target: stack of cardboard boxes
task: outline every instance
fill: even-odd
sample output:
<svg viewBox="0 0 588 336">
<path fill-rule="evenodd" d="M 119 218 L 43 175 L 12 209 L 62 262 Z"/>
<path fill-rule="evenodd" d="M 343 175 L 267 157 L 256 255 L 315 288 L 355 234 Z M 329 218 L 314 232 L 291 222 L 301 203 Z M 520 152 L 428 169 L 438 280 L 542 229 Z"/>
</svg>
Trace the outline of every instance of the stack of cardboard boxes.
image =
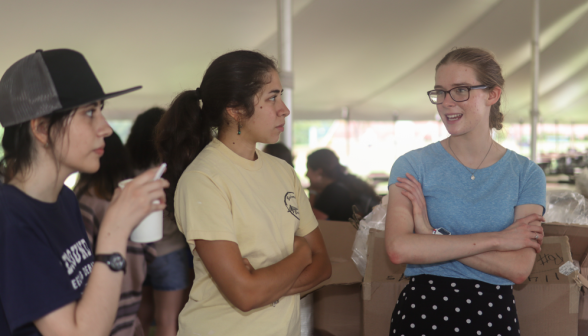
<svg viewBox="0 0 588 336">
<path fill-rule="evenodd" d="M 349 335 L 382 336 L 389 334 L 390 319 L 398 296 L 408 282 L 404 275 L 405 265 L 392 264 L 386 254 L 383 231 L 371 230 L 368 240 L 368 249 L 366 275 L 362 277 L 351 259 L 352 247 L 356 230 L 347 222 L 321 221 L 319 225 L 333 266 L 333 274 L 331 278 L 310 291 L 314 293 L 314 336 L 328 335 L 345 336 Z M 588 335 L 588 298 L 584 300 L 584 292 L 588 286 L 588 281 L 576 270 L 560 273 L 560 267 L 565 264 L 569 265 L 574 261 L 578 261 L 582 274 L 588 274 L 588 226 L 553 223 L 546 223 L 544 227 L 546 237 L 539 253 L 532 273 L 524 283 L 516 286 L 514 291 L 522 336 L 556 335 L 560 336 L 577 335 Z"/>
</svg>

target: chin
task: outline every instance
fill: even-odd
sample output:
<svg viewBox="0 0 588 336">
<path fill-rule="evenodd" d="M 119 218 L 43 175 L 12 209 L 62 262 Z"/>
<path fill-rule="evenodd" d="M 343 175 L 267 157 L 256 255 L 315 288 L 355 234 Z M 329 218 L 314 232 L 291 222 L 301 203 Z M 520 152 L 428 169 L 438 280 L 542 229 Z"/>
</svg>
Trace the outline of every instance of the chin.
<svg viewBox="0 0 588 336">
<path fill-rule="evenodd" d="M 270 136 L 266 138 L 262 141 L 258 141 L 267 144 L 274 144 L 278 142 L 279 142 L 280 137 L 279 134 L 275 136 Z"/>
<path fill-rule="evenodd" d="M 90 164 L 78 167 L 76 170 L 82 173 L 92 174 L 97 172 L 98 171 L 100 167 L 100 163 L 98 162 L 95 164 Z"/>
<path fill-rule="evenodd" d="M 463 134 L 464 133 L 465 133 L 460 125 L 445 125 L 446 130 L 450 135 L 454 136 L 458 136 Z"/>
</svg>

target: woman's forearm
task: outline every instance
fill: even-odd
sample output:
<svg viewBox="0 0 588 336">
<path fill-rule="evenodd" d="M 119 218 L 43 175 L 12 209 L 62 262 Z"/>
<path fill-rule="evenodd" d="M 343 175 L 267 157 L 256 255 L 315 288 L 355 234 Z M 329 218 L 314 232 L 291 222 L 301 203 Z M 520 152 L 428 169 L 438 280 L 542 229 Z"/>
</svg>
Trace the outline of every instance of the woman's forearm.
<svg viewBox="0 0 588 336">
<path fill-rule="evenodd" d="M 94 265 L 83 294 L 80 300 L 69 304 L 37 320 L 35 324 L 42 334 L 46 336 L 92 335 L 106 335 L 110 334 L 117 312 L 123 276 L 123 272 L 114 272 L 104 263 L 98 261 Z M 96 248 L 96 254 L 108 254 L 117 252 L 126 258 L 127 239 L 119 238 L 125 236 L 104 230 L 99 236 Z M 107 235 L 109 239 L 102 239 Z"/>
<path fill-rule="evenodd" d="M 271 266 L 251 271 L 251 277 L 245 277 L 234 283 L 233 290 L 226 292 L 233 303 L 241 310 L 246 311 L 272 304 L 287 294 L 305 269 L 309 264 L 303 251 L 295 250 L 292 254 L 279 262 Z"/>
<path fill-rule="evenodd" d="M 396 264 L 406 263 L 413 264 L 429 264 L 442 262 L 464 258 L 490 251 L 496 250 L 498 245 L 498 241 L 496 233 L 481 233 L 466 235 L 454 235 L 444 236 L 428 234 L 420 234 L 409 233 L 401 235 L 389 236 L 386 240 L 386 250 L 391 261 Z"/>
<path fill-rule="evenodd" d="M 320 283 L 331 277 L 331 264 L 328 255 L 325 253 L 318 253 L 312 255 L 312 263 L 304 269 L 304 270 L 297 279 L 286 295 L 292 295 L 306 291 L 314 287 Z"/>
<path fill-rule="evenodd" d="M 508 252 L 493 251 L 487 252 L 464 258 L 459 259 L 460 262 L 468 266 L 483 272 L 507 279 L 517 284 L 524 282 L 531 272 L 533 267 L 536 256 L 535 250 L 531 248 L 527 248 L 516 251 L 506 251 Z"/>
<path fill-rule="evenodd" d="M 212 241 L 202 240 L 195 240 L 196 251 L 219 289 L 230 303 L 244 312 L 271 304 L 284 296 L 293 285 L 304 269 L 312 263 L 311 250 L 309 246 L 299 238 L 295 238 L 293 252 L 279 262 L 264 268 L 253 269 L 247 260 L 242 259 L 240 248 L 235 242 L 219 240 Z"/>
</svg>

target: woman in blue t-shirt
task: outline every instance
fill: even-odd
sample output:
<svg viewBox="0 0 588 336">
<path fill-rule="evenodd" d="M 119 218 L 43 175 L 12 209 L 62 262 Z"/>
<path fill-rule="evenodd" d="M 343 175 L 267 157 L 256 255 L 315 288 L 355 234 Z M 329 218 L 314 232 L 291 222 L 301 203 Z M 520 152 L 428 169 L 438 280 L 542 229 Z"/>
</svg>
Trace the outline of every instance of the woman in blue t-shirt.
<svg viewBox="0 0 588 336">
<path fill-rule="evenodd" d="M 450 136 L 445 140 L 405 154 L 394 163 L 390 174 L 388 213 L 386 221 L 386 247 L 390 260 L 395 264 L 407 263 L 405 275 L 412 278 L 399 297 L 392 317 L 390 335 L 442 335 L 459 332 L 468 335 L 483 335 L 489 331 L 494 335 L 519 335 L 519 328 L 512 288 L 513 283 L 522 283 L 530 273 L 543 238 L 543 231 L 540 225 L 545 207 L 545 175 L 535 163 L 501 146 L 491 138 L 491 129 L 502 129 L 503 116 L 500 110 L 500 100 L 504 82 L 500 67 L 489 52 L 475 48 L 463 48 L 451 51 L 437 64 L 434 90 L 427 92 L 431 101 L 435 106 Z"/>
<path fill-rule="evenodd" d="M 124 271 L 127 241 L 133 228 L 148 214 L 165 208 L 164 188 L 169 184 L 164 180 L 154 180 L 157 169 L 148 171 L 114 193 L 110 207 L 104 216 L 93 253 L 90 247 L 77 200 L 73 192 L 64 186 L 65 179 L 74 172 L 95 173 L 99 167 L 99 160 L 104 152 L 104 138 L 113 133 L 102 113 L 103 101 L 139 88 L 105 94 L 83 55 L 72 50 L 60 49 L 44 51 L 40 50 L 19 60 L 7 70 L 0 81 L 0 123 L 4 128 L 2 143 L 4 154 L 0 167 L 5 184 L 0 187 L 0 308 L 0 335 L 106 335 L 110 333 L 117 311 Z M 162 204 L 153 204 L 158 199 Z"/>
</svg>

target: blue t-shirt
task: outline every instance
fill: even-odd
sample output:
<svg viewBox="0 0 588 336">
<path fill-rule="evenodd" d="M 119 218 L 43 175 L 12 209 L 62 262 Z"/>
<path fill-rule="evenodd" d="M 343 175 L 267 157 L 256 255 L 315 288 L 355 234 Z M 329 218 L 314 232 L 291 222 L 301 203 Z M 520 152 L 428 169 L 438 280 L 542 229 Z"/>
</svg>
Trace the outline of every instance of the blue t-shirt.
<svg viewBox="0 0 588 336">
<path fill-rule="evenodd" d="M 406 173 L 412 174 L 421 184 L 426 201 L 429 219 L 432 226 L 445 228 L 453 235 L 461 235 L 485 232 L 496 232 L 504 230 L 514 222 L 514 210 L 517 205 L 534 204 L 541 205 L 545 210 L 546 194 L 546 179 L 544 173 L 535 163 L 524 157 L 508 150 L 501 159 L 490 167 L 480 169 L 475 172 L 475 180 L 471 180 L 471 173 L 445 150 L 441 143 L 437 142 L 420 149 L 412 151 L 398 158 L 391 169 L 389 184 L 396 183 L 398 177 L 406 177 Z M 449 277 L 478 280 L 497 285 L 512 285 L 513 283 L 506 279 L 479 271 L 454 260 L 434 264 L 408 265 L 405 274 L 411 276 L 426 274 Z"/>
<path fill-rule="evenodd" d="M 41 335 L 32 322 L 72 302 L 80 299 L 93 266 L 94 259 L 89 244 L 76 197 L 67 187 L 63 187 L 56 203 L 45 203 L 32 198 L 13 186 L 0 184 L 0 335 Z"/>
</svg>

